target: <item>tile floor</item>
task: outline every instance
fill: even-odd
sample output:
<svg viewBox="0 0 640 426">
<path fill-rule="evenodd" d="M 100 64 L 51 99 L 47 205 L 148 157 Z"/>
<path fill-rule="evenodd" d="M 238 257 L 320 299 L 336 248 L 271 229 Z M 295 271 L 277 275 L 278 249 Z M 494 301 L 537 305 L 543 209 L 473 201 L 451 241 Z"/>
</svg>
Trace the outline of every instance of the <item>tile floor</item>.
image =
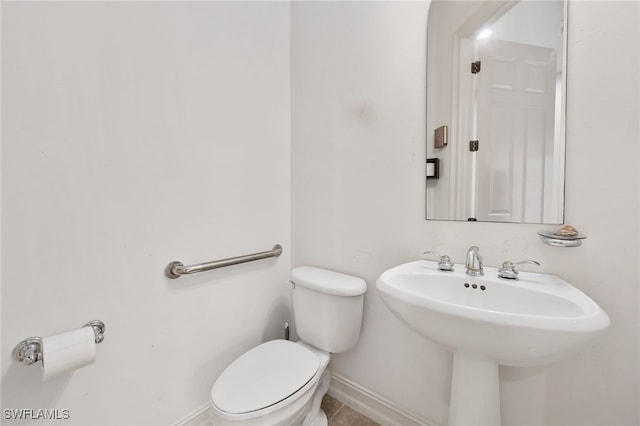
<svg viewBox="0 0 640 426">
<path fill-rule="evenodd" d="M 328 426 L 379 426 L 379 424 L 370 419 L 327 394 L 323 397 L 321 408 L 326 413 L 328 420 Z"/>
</svg>

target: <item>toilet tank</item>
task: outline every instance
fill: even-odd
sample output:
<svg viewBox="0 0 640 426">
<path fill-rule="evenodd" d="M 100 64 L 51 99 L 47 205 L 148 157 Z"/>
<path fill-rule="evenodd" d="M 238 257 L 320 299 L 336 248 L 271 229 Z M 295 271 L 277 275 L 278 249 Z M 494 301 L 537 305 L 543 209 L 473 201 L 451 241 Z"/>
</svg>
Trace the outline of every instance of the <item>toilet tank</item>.
<svg viewBox="0 0 640 426">
<path fill-rule="evenodd" d="M 304 266 L 293 269 L 291 276 L 294 287 L 292 293 L 292 301 L 294 318 L 297 332 L 301 340 L 327 352 L 336 353 L 348 351 L 355 346 L 359 338 L 362 322 L 364 295 L 367 289 L 366 283 L 363 279 L 336 272 L 309 266 Z"/>
</svg>

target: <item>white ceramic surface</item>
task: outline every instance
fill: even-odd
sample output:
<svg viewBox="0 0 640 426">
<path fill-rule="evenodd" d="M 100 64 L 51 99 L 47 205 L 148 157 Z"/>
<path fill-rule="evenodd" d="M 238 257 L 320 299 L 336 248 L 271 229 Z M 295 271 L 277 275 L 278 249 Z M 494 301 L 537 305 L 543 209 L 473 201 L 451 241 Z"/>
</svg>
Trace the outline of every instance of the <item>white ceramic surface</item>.
<svg viewBox="0 0 640 426">
<path fill-rule="evenodd" d="M 310 350 L 291 341 L 278 339 L 263 343 L 244 353 L 229 365 L 217 379 L 211 391 L 211 400 L 214 405 L 224 412 L 232 414 L 242 414 L 257 411 L 271 406 L 293 395 L 315 377 L 321 365 L 320 359 Z"/>
<path fill-rule="evenodd" d="M 522 366 L 546 364 L 571 355 L 585 348 L 609 327 L 610 320 L 606 313 L 588 296 L 559 278 L 551 275 L 521 272 L 518 280 L 499 279 L 497 268 L 485 267 L 483 277 L 472 277 L 465 274 L 466 268 L 457 264 L 453 272 L 438 271 L 437 262 L 417 261 L 395 267 L 383 273 L 377 280 L 377 288 L 384 302 L 394 314 L 416 332 L 454 352 L 448 425 L 500 425 L 499 365 Z"/>
<path fill-rule="evenodd" d="M 462 350 L 486 356 L 504 365 L 521 366 L 545 364 L 573 354 L 592 343 L 609 325 L 610 321 L 606 313 L 589 297 L 563 280 L 551 275 L 521 272 L 519 280 L 509 280 L 498 278 L 497 268 L 485 267 L 485 275 L 481 277 L 472 277 L 465 274 L 464 265 L 457 265 L 454 272 L 440 272 L 435 262 L 417 261 L 395 267 L 383 273 L 377 281 L 377 288 L 385 303 L 393 313 L 415 331 L 453 351 Z"/>
<path fill-rule="evenodd" d="M 264 359 L 255 362 L 261 365 L 252 368 L 253 380 L 251 385 L 247 383 L 228 383 L 224 384 L 216 390 L 217 381 L 211 393 L 210 404 L 210 424 L 218 426 L 327 426 L 326 416 L 320 409 L 321 400 L 329 387 L 331 374 L 328 365 L 330 361 L 330 354 L 313 347 L 303 342 L 276 341 L 275 347 L 270 341 L 259 345 L 256 352 L 249 351 L 239 358 L 240 364 L 235 363 L 230 366 L 236 372 L 232 373 L 236 376 L 242 374 L 237 368 L 248 368 L 244 362 L 251 362 L 254 356 L 262 357 L 266 355 L 270 359 L 273 353 L 278 351 L 283 359 L 291 358 L 290 350 L 301 351 L 308 350 L 319 364 L 315 375 L 305 383 L 300 383 L 301 387 L 280 401 L 265 407 L 242 413 L 231 413 L 220 408 L 216 400 L 222 399 L 223 404 L 237 405 L 237 401 L 229 401 L 229 395 L 223 394 L 229 390 L 234 393 L 244 386 L 247 390 L 250 387 L 262 388 L 264 396 L 252 397 L 239 404 L 255 404 L 259 399 L 263 400 L 282 390 L 282 386 L 273 384 L 279 380 L 267 366 Z M 247 398 L 236 394 L 239 399 Z M 255 408 L 263 404 L 259 401 Z M 228 385 L 231 389 L 223 389 Z M 292 356 L 297 358 L 300 354 Z"/>
</svg>

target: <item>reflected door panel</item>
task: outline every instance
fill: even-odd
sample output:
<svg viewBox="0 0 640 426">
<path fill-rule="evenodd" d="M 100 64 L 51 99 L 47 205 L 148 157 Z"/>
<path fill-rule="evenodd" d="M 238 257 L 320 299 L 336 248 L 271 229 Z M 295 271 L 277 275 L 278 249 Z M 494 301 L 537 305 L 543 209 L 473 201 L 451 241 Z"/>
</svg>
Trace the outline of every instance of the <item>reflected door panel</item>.
<svg viewBox="0 0 640 426">
<path fill-rule="evenodd" d="M 547 157 L 553 159 L 556 67 L 555 62 L 555 51 L 551 49 L 498 40 L 489 39 L 478 41 L 478 51 L 482 66 L 481 72 L 473 77 L 478 79 L 477 109 L 478 113 L 477 135 L 480 142 L 480 148 L 477 152 L 477 177 L 476 181 L 477 219 L 483 221 L 516 222 L 543 222 L 545 207 L 545 181 L 549 180 Z"/>
</svg>

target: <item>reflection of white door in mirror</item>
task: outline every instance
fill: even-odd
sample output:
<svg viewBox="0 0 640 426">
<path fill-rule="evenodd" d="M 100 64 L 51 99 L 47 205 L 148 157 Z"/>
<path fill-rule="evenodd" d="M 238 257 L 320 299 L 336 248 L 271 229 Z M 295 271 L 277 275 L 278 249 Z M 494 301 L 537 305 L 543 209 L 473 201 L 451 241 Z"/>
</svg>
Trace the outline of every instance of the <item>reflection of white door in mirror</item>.
<svg viewBox="0 0 640 426">
<path fill-rule="evenodd" d="M 430 7 L 428 35 L 427 127 L 429 135 L 432 127 L 450 123 L 450 141 L 448 149 L 436 149 L 431 141 L 427 141 L 427 156 L 438 156 L 444 166 L 440 180 L 427 182 L 427 219 L 538 223 L 562 223 L 564 202 L 564 70 L 566 47 L 564 1 L 541 2 L 530 0 L 495 2 L 450 2 L 434 0 Z M 470 151 L 468 141 L 479 140 L 479 151 Z M 470 64 L 478 60 L 481 64 L 479 73 L 472 72 Z"/>
<path fill-rule="evenodd" d="M 471 75 L 477 79 L 477 139 L 483 142 L 477 153 L 467 153 L 477 156 L 476 219 L 483 221 L 518 222 L 539 223 L 546 221 L 558 221 L 558 215 L 553 210 L 551 192 L 559 188 L 553 188 L 554 118 L 556 77 L 555 50 L 544 47 L 533 46 L 499 40 L 485 39 L 478 41 L 478 57 L 482 64 L 481 72 Z"/>
</svg>

